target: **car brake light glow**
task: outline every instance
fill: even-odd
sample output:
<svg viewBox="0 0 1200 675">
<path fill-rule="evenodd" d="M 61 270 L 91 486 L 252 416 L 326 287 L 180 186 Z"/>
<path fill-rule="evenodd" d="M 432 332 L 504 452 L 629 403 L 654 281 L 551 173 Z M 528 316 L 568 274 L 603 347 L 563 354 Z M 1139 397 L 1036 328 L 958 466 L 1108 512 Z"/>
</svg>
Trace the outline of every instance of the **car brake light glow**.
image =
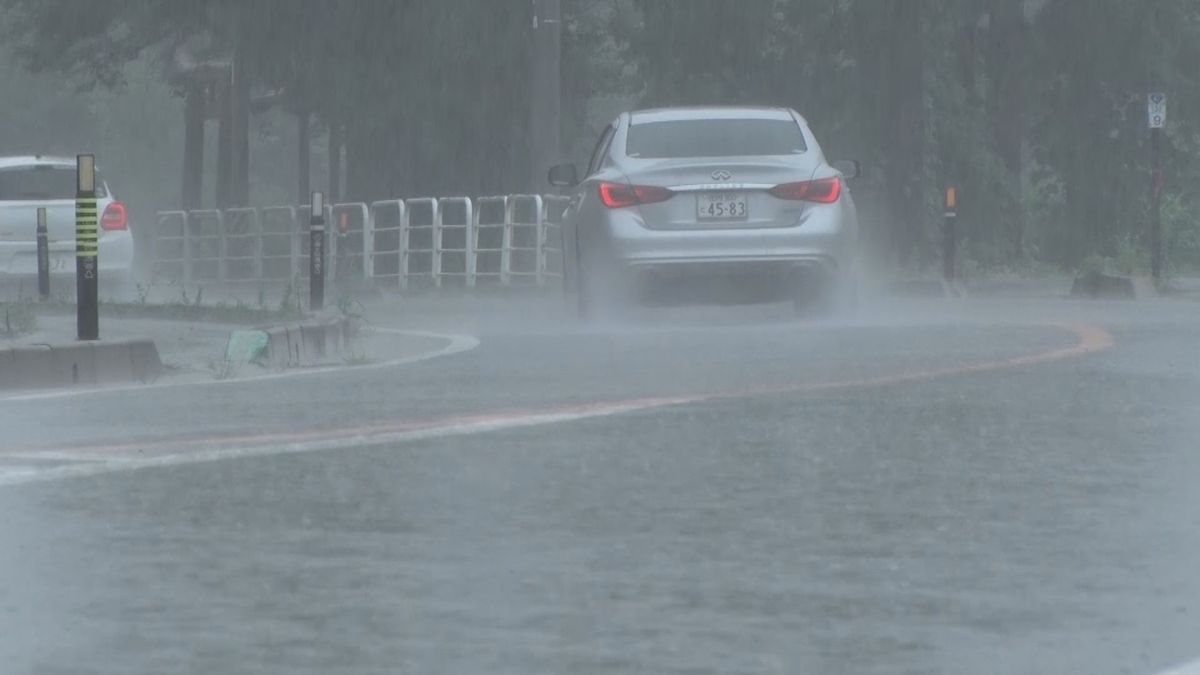
<svg viewBox="0 0 1200 675">
<path fill-rule="evenodd" d="M 782 184 L 773 188 L 768 192 L 779 199 L 805 201 L 826 204 L 834 203 L 839 199 L 841 190 L 841 182 L 838 177 Z"/>
<path fill-rule="evenodd" d="M 654 186 L 637 186 L 604 182 L 599 185 L 599 196 L 606 207 L 611 209 L 622 208 L 642 204 L 649 204 L 670 200 L 674 193 L 670 189 Z"/>
<path fill-rule="evenodd" d="M 101 219 L 101 226 L 104 231 L 118 231 L 127 229 L 127 213 L 125 205 L 118 201 L 113 201 L 106 207 Z"/>
</svg>

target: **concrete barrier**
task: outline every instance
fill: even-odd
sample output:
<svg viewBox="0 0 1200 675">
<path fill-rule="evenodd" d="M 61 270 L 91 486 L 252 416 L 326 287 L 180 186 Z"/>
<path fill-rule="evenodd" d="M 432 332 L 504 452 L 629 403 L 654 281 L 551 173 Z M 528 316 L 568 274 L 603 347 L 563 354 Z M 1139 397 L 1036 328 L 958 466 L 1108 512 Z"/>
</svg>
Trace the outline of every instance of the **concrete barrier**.
<svg viewBox="0 0 1200 675">
<path fill-rule="evenodd" d="M 41 345 L 23 346 L 0 349 L 0 390 L 57 388 L 154 381 L 162 374 L 162 365 L 156 346 L 149 340 L 79 342 L 59 345 Z"/>
<path fill-rule="evenodd" d="M 351 321 L 343 317 L 331 318 L 319 318 L 301 322 L 257 329 L 264 335 L 266 346 L 260 360 L 265 365 L 272 368 L 285 368 L 316 364 L 345 349 L 353 329 Z"/>
</svg>

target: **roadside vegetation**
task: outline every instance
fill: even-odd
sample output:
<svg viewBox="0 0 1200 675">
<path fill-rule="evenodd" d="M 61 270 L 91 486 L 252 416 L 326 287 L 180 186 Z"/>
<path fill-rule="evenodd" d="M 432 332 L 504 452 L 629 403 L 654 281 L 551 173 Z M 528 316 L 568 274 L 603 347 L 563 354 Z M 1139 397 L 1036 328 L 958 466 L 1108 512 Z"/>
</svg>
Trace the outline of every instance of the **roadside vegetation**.
<svg viewBox="0 0 1200 675">
<path fill-rule="evenodd" d="M 33 303 L 27 300 L 21 300 L 13 302 L 6 302 L 0 301 L 0 333 L 5 339 L 12 340 L 32 333 L 37 330 L 38 325 L 36 309 Z"/>
<path fill-rule="evenodd" d="M 251 325 L 256 325 L 300 319 L 306 314 L 295 298 L 290 286 L 284 290 L 278 303 L 272 304 L 265 301 L 265 295 L 259 294 L 259 303 L 253 304 L 238 300 L 205 303 L 203 289 L 190 294 L 182 290 L 175 299 L 163 301 L 150 301 L 147 287 L 139 286 L 137 298 L 132 301 L 116 301 L 100 299 L 101 317 L 161 319 Z M 76 311 L 73 299 L 59 298 L 50 301 L 36 303 L 26 302 L 29 311 L 50 314 L 68 314 Z"/>
<path fill-rule="evenodd" d="M 943 190 L 958 187 L 963 270 L 976 276 L 1066 273 L 1097 265 L 1135 275 L 1146 271 L 1151 175 L 1146 97 L 1152 87 L 1170 97 L 1162 144 L 1162 215 L 1168 274 L 1200 273 L 1200 136 L 1200 5 L 1190 0 L 1147 3 L 1124 0 L 761 0 L 563 0 L 561 133 L 564 156 L 584 163 L 602 126 L 623 109 L 676 104 L 760 104 L 796 107 L 810 120 L 830 157 L 861 159 L 866 174 L 853 186 L 868 249 L 885 269 L 927 271 L 937 265 Z M 530 181 L 544 172 L 521 152 L 541 130 L 527 129 L 531 84 L 527 66 L 531 3 L 468 2 L 223 2 L 218 0 L 87 3 L 86 20 L 62 21 L 79 7 L 69 0 L 0 0 L 8 31 L 0 84 L 24 96 L 0 132 L 0 143 L 14 152 L 96 150 L 130 188 L 135 216 L 149 223 L 154 209 L 179 208 L 179 167 L 183 135 L 182 104 L 166 73 L 177 59 L 242 60 L 253 93 L 283 92 L 275 107 L 254 114 L 245 198 L 252 204 L 290 203 L 295 196 L 298 124 L 311 136 L 312 187 L 330 185 L 330 147 L 345 146 L 343 196 L 365 201 L 408 195 L 499 194 L 545 188 Z M 490 55 L 478 64 L 461 60 L 470 52 Z"/>
</svg>

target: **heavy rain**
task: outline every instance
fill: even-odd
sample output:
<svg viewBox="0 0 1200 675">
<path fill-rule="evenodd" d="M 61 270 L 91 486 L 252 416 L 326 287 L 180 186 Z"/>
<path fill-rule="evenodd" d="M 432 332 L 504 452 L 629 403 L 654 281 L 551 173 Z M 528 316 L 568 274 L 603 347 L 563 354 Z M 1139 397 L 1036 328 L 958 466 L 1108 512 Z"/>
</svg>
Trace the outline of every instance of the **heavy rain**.
<svg viewBox="0 0 1200 675">
<path fill-rule="evenodd" d="M 0 674 L 289 673 L 1200 673 L 1200 21 L 1200 3 L 1187 0 L 0 0 L 0 575 Z"/>
</svg>

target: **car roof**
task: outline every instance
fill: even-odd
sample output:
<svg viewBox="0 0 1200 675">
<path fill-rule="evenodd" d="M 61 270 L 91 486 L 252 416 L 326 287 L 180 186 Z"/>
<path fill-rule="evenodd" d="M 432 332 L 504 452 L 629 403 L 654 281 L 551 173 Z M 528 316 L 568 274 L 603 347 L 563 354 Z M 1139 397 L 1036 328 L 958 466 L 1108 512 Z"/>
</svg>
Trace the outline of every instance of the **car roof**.
<svg viewBox="0 0 1200 675">
<path fill-rule="evenodd" d="M 631 123 L 636 124 L 652 122 L 715 119 L 744 119 L 791 120 L 796 113 L 790 109 L 779 107 L 698 106 L 696 107 L 677 107 L 637 110 L 630 113 Z"/>
<path fill-rule="evenodd" d="M 10 156 L 0 157 L 0 169 L 17 167 L 32 166 L 54 166 L 75 167 L 77 158 L 69 157 L 38 155 L 26 155 L 24 156 Z"/>
</svg>

